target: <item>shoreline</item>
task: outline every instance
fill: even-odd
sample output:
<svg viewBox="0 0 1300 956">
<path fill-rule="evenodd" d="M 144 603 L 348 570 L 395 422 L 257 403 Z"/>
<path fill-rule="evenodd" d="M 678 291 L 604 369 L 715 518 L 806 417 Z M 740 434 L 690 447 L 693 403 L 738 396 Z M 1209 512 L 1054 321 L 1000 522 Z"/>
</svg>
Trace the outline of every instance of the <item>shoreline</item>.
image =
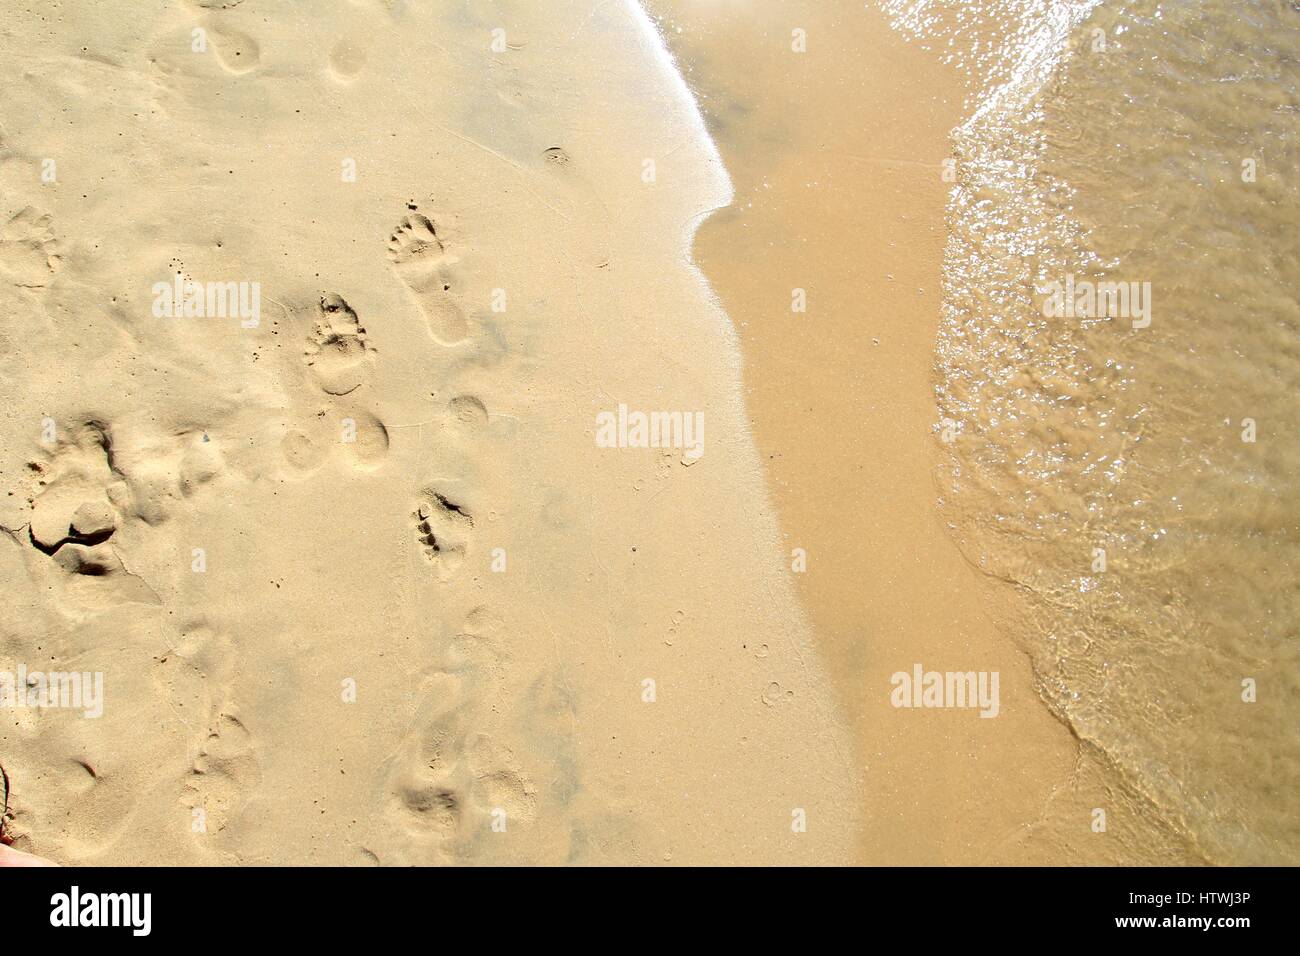
<svg viewBox="0 0 1300 956">
<path fill-rule="evenodd" d="M 830 12 L 809 3 L 747 13 L 743 32 L 727 4 L 705 10 L 667 0 L 650 3 L 701 106 L 737 192 L 732 206 L 710 217 L 697 234 L 692 254 L 735 325 L 742 344 L 746 401 L 787 547 L 807 552 L 807 572 L 792 575 L 853 732 L 863 821 L 856 856 L 862 863 L 1012 863 L 1033 861 L 1037 851 L 1021 843 L 1078 762 L 1078 744 L 1037 695 L 1028 658 L 995 623 L 1012 608 L 962 557 L 939 509 L 934 360 L 946 215 L 942 162 L 949 154 L 947 132 L 961 121 L 965 83 L 930 54 L 908 42 L 875 10 Z M 992 721 L 958 710 L 915 711 L 890 706 L 890 675 L 916 667 L 1001 674 L 1002 712 Z M 792 50 L 794 28 L 805 30 L 806 53 Z M 797 288 L 803 288 L 806 312 L 792 311 Z"/>
</svg>

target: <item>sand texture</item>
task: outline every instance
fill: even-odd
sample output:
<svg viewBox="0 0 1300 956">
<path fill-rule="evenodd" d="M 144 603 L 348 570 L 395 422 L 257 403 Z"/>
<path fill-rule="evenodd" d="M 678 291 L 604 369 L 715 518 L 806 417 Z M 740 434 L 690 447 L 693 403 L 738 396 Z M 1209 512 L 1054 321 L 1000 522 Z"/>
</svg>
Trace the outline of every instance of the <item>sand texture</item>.
<svg viewBox="0 0 1300 956">
<path fill-rule="evenodd" d="M 698 221 L 731 198 L 728 179 L 648 20 L 630 3 L 324 3 L 123 1 L 76 5 L 75 16 L 9 9 L 0 38 L 5 110 L 0 138 L 0 526 L 0 668 L 103 674 L 102 716 L 60 707 L 6 709 L 0 728 L 16 845 L 66 863 L 548 863 L 831 862 L 851 857 L 857 813 L 849 736 L 799 610 L 742 403 L 737 339 L 685 250 Z M 596 415 L 620 406 L 703 413 L 704 450 L 597 446 Z M 155 287 L 177 275 L 197 283 L 258 283 L 261 311 L 167 315 Z"/>
</svg>

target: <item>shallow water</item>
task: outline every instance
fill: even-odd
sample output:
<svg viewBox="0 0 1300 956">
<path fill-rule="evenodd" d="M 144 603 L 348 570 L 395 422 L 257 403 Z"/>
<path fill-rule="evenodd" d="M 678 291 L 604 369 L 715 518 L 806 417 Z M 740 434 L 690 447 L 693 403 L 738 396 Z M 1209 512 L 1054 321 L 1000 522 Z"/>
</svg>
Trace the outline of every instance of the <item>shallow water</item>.
<svg viewBox="0 0 1300 956">
<path fill-rule="evenodd" d="M 1105 767 L 1119 813 L 1142 814 L 1176 837 L 1186 857 L 1214 863 L 1294 863 L 1300 859 L 1300 657 L 1296 634 L 1300 608 L 1300 446 L 1294 436 L 1295 395 L 1300 385 L 1296 160 L 1300 11 L 1284 2 L 929 3 L 883 2 L 895 23 L 973 77 L 970 117 L 954 134 L 955 174 L 945 266 L 944 317 L 937 345 L 937 396 L 948 439 L 940 478 L 951 527 L 972 564 L 1015 587 L 1025 611 L 1013 626 L 1034 663 L 1042 695 Z M 1102 302 L 1101 314 L 1044 314 L 1051 282 L 1150 283 L 1142 310 Z"/>
</svg>

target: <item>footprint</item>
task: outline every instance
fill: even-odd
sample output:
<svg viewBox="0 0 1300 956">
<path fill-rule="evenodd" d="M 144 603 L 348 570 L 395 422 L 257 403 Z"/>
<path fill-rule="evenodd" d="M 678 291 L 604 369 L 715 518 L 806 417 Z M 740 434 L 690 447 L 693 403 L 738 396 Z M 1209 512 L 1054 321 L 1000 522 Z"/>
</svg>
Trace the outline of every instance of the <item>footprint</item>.
<svg viewBox="0 0 1300 956">
<path fill-rule="evenodd" d="M 510 750 L 498 745 L 485 734 L 478 734 L 467 746 L 467 761 L 474 779 L 473 792 L 476 800 L 490 813 L 503 811 L 506 818 L 507 833 L 511 823 L 526 823 L 533 819 L 536 809 L 536 788 L 523 774 Z"/>
<path fill-rule="evenodd" d="M 464 507 L 437 491 L 429 491 L 414 513 L 417 539 L 422 546 L 426 557 L 437 569 L 440 578 L 445 581 L 453 577 L 465 560 L 471 533 L 474 527 L 474 519 Z"/>
<path fill-rule="evenodd" d="M 305 353 L 305 362 L 315 375 L 320 386 L 326 393 L 337 396 L 348 394 L 358 388 L 368 378 L 370 361 L 375 349 L 368 343 L 365 329 L 361 326 L 357 314 L 341 296 L 333 293 L 324 293 L 318 302 L 314 324 Z"/>
<path fill-rule="evenodd" d="M 519 774 L 511 770 L 493 770 L 485 773 L 477 779 L 476 783 L 481 792 L 484 804 L 494 813 L 505 814 L 507 829 L 510 824 L 531 822 L 535 814 L 536 788 Z"/>
<path fill-rule="evenodd" d="M 344 444 L 356 465 L 365 470 L 373 470 L 379 466 L 387 455 L 390 440 L 387 428 L 379 419 L 369 412 L 360 411 L 351 413 L 344 423 L 352 422 L 346 433 L 351 439 Z"/>
<path fill-rule="evenodd" d="M 121 561 L 108 543 L 122 519 L 107 492 L 119 482 L 112 466 L 111 443 L 107 426 L 98 422 L 87 422 L 76 427 L 68 439 L 60 442 L 48 460 L 28 462 L 28 471 L 34 483 L 27 537 L 33 548 L 48 556 L 70 573 L 96 577 L 110 576 L 124 571 Z"/>
<path fill-rule="evenodd" d="M 516 701 L 505 680 L 506 658 L 497 639 L 506 625 L 502 617 L 483 604 L 466 614 L 459 636 L 438 644 L 434 660 L 413 694 L 421 704 L 409 731 L 388 761 L 383 790 L 391 833 L 381 853 L 385 863 L 552 862 L 534 838 L 516 839 L 519 834 L 538 827 L 557 828 L 556 820 L 538 809 L 557 796 L 551 791 L 542 794 L 515 748 L 534 731 L 535 711 L 529 710 L 503 722 L 503 714 L 514 713 Z M 430 491 L 431 509 L 458 527 L 470 527 L 471 518 L 441 493 Z M 571 775 L 563 753 L 554 770 L 561 780 Z M 561 806 L 572 788 L 561 783 Z M 522 722 L 523 735 L 515 727 L 516 718 Z"/>
<path fill-rule="evenodd" d="M 316 470 L 324 460 L 329 449 L 322 441 L 300 428 L 291 428 L 282 437 L 280 447 L 282 456 L 293 471 L 299 474 L 308 474 Z"/>
<path fill-rule="evenodd" d="M 213 29 L 208 32 L 219 63 L 229 72 L 238 75 L 246 74 L 256 69 L 260 62 L 260 47 L 253 38 L 239 31 L 220 29 Z"/>
<path fill-rule="evenodd" d="M 455 288 L 454 259 L 447 256 L 443 241 L 437 234 L 435 225 L 426 217 L 416 212 L 403 219 L 390 238 L 388 244 L 388 257 L 398 275 L 407 286 L 423 313 L 433 338 L 442 345 L 451 346 L 464 341 L 468 335 L 468 320 Z"/>
<path fill-rule="evenodd" d="M 54 236 L 51 217 L 47 214 L 41 214 L 31 207 L 26 207 L 14 215 L 0 230 L 0 275 L 15 286 L 37 289 L 45 287 L 62 265 L 62 259 L 58 252 L 59 245 Z"/>
<path fill-rule="evenodd" d="M 462 395 L 454 398 L 449 402 L 450 411 L 458 423 L 467 430 L 478 430 L 487 424 L 489 419 L 488 412 L 483 402 L 472 395 Z"/>
<path fill-rule="evenodd" d="M 229 637 L 215 630 L 201 616 L 176 627 L 168 627 L 161 633 L 166 649 L 155 655 L 151 665 L 151 675 L 159 700 L 166 704 L 176 725 L 184 728 L 185 735 L 194 742 L 194 749 L 201 749 L 206 741 L 207 724 L 217 703 L 211 695 L 227 685 L 232 669 L 239 666 L 239 659 Z"/>
<path fill-rule="evenodd" d="M 118 516 L 105 497 L 90 497 L 80 502 L 65 523 L 61 514 L 64 509 L 55 504 L 43 505 L 44 495 L 36 501 L 39 507 L 34 511 L 29 531 L 31 542 L 38 550 L 55 557 L 65 545 L 92 548 L 111 537 L 117 526 Z"/>
<path fill-rule="evenodd" d="M 415 824 L 442 839 L 453 835 L 460 825 L 462 798 L 454 788 L 436 784 L 423 784 L 419 782 L 408 782 L 399 787 L 399 794 L 402 805 L 414 819 Z"/>
<path fill-rule="evenodd" d="M 366 54 L 364 49 L 352 39 L 344 38 L 335 45 L 329 54 L 329 66 L 331 74 L 335 79 L 341 82 L 349 82 L 357 76 L 364 67 L 366 62 Z"/>
<path fill-rule="evenodd" d="M 422 863 L 444 862 L 461 826 L 467 778 L 461 758 L 469 700 L 464 679 L 459 675 L 435 669 L 422 680 L 416 693 L 423 702 L 413 731 L 407 734 L 392 757 L 386 785 L 387 815 L 401 834 L 399 852 L 405 862 Z"/>
<path fill-rule="evenodd" d="M 290 475 L 299 478 L 308 477 L 319 469 L 335 446 L 341 446 L 354 466 L 365 471 L 373 471 L 380 466 L 388 453 L 390 438 L 387 427 L 374 415 L 363 409 L 345 406 L 338 409 L 321 408 L 313 416 L 301 418 L 287 428 L 280 441 L 280 452 Z"/>
<path fill-rule="evenodd" d="M 483 605 L 475 607 L 467 614 L 459 631 L 447 644 L 444 654 L 444 666 L 447 672 L 462 676 L 471 688 L 480 690 L 504 679 L 508 658 L 497 638 L 504 624 L 502 618 Z"/>
<path fill-rule="evenodd" d="M 103 421 L 92 419 L 58 427 L 54 446 L 43 460 L 28 461 L 30 515 L 27 524 L 27 543 L 71 576 L 61 585 L 83 602 L 103 606 L 127 602 L 157 604 L 160 599 L 151 586 L 127 567 L 128 558 L 120 552 L 121 530 L 138 520 L 152 526 L 164 523 L 175 508 L 227 473 L 219 443 L 201 428 L 164 433 L 145 427 L 118 429 Z"/>
<path fill-rule="evenodd" d="M 490 638 L 495 637 L 501 630 L 505 623 L 501 616 L 485 606 L 480 605 L 475 607 L 466 615 L 462 629 L 465 634 L 475 637 Z"/>
<path fill-rule="evenodd" d="M 456 674 L 436 670 L 419 690 L 426 703 L 416 730 L 405 739 L 391 762 L 388 786 L 388 815 L 401 835 L 399 853 L 415 863 L 458 861 L 482 855 L 495 824 L 524 825 L 536 818 L 536 788 L 524 774 L 508 749 L 496 745 L 487 734 L 471 731 L 471 725 L 487 719 L 495 710 L 494 697 L 500 686 L 494 679 L 485 687 L 467 663 Z"/>
<path fill-rule="evenodd" d="M 323 293 L 317 302 L 303 360 L 323 392 L 336 398 L 350 395 L 370 379 L 376 353 L 356 312 L 343 297 L 335 293 Z M 332 408 L 316 410 L 318 421 L 311 425 L 300 423 L 290 428 L 281 439 L 281 453 L 292 470 L 300 475 L 309 474 L 317 469 L 334 443 L 341 443 L 355 465 L 366 470 L 376 469 L 387 455 L 390 439 L 387 427 L 373 414 L 350 399 Z"/>
<path fill-rule="evenodd" d="M 389 256 L 394 261 L 434 260 L 430 264 L 436 266 L 445 251 L 444 243 L 437 235 L 436 229 L 431 220 L 419 213 L 414 213 L 405 217 L 395 230 L 389 241 Z"/>
<path fill-rule="evenodd" d="M 796 693 L 790 689 L 783 690 L 780 682 L 772 681 L 767 686 L 762 693 L 760 698 L 763 704 L 770 708 L 794 699 Z"/>
<path fill-rule="evenodd" d="M 572 161 L 570 155 L 561 147 L 556 146 L 546 149 L 543 153 L 543 158 L 545 162 L 553 166 L 562 168 L 570 165 Z"/>
<path fill-rule="evenodd" d="M 214 718 L 185 785 L 182 802 L 192 810 L 204 810 L 204 823 L 208 834 L 219 832 L 234 822 L 247 800 L 249 794 L 261 781 L 261 769 L 254 750 L 252 737 L 238 718 L 226 712 L 219 712 Z"/>
</svg>

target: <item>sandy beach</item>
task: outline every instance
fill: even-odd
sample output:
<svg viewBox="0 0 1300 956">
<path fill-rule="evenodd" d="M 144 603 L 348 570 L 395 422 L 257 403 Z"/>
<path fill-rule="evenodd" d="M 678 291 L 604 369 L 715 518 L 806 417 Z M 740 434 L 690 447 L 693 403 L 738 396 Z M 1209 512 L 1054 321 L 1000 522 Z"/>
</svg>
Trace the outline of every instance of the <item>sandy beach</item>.
<svg viewBox="0 0 1300 956">
<path fill-rule="evenodd" d="M 1038 142 L 1019 128 L 988 138 L 998 108 L 1044 125 L 1043 177 L 1106 179 L 1066 150 L 1088 86 L 1034 81 L 1033 110 L 992 89 L 1006 63 L 937 55 L 946 36 L 988 50 L 1023 50 L 1035 3 L 977 18 L 941 3 L 329 0 L 107 0 L 6 12 L 0 43 L 0 582 L 0 762 L 10 783 L 3 832 L 14 848 L 66 865 L 980 865 L 1295 861 L 1294 796 L 1257 786 L 1205 795 L 1241 769 L 1229 748 L 1185 763 L 1155 746 L 1170 725 L 1186 736 L 1282 724 L 1294 692 L 1289 607 L 1260 615 L 1251 636 L 1215 632 L 1190 597 L 1209 577 L 1154 578 L 1184 559 L 1123 550 L 1149 529 L 1086 496 L 1111 449 L 1104 360 L 1019 356 L 1024 381 L 988 372 L 1004 354 L 971 329 L 1027 342 L 1008 303 L 1031 281 L 963 263 L 1025 261 L 1046 271 L 1060 234 L 984 250 L 988 204 L 1017 198 L 987 171 L 1013 165 L 989 145 Z M 1218 525 L 1277 530 L 1272 552 L 1249 552 L 1288 589 L 1292 513 L 1255 507 Z M 1104 536 L 1118 580 L 1141 581 L 1100 611 L 1069 596 L 1111 591 L 1069 576 Z M 1035 405 L 1044 433 L 1006 435 L 1035 390 L 1090 398 L 1091 427 Z M 1161 637 L 1176 630 L 1207 647 L 1196 679 L 1127 683 L 1179 656 Z M 1252 481 L 1285 497 L 1285 459 L 1231 459 Z M 1084 529 L 1049 554 L 1021 513 L 1044 487 L 1057 508 L 1030 510 L 1038 528 Z M 1149 498 L 1182 467 L 1171 458 L 1134 464 Z M 1260 744 L 1255 769 L 1295 750 L 1291 734 Z M 1254 711 L 1237 707 L 1243 677 L 1273 689 Z M 1092 6 L 1078 4 L 1058 46 L 1091 26 Z M 1212 703 L 1150 715 L 1160 695 Z M 1108 338 L 1097 352 L 1138 366 Z M 1028 221 L 1029 201 L 995 222 Z M 1166 417 L 1170 435 L 1202 426 Z M 1028 490 L 1005 476 L 1045 475 Z"/>
<path fill-rule="evenodd" d="M 340 3 L 308 21 L 274 4 L 100 5 L 53 28 L 16 18 L 10 37 L 40 35 L 39 62 L 6 57 L 15 108 L 5 119 L 3 180 L 15 204 L 0 253 L 5 269 L 5 549 L 7 662 L 103 674 L 103 714 L 91 721 L 70 710 L 14 709 L 3 730 L 17 845 L 64 862 L 733 862 L 833 860 L 854 830 L 849 749 L 777 548 L 777 530 L 742 411 L 733 333 L 682 249 L 695 220 L 729 200 L 729 184 L 647 21 L 633 5 L 574 5 L 555 18 L 519 5 L 503 28 L 487 9 Z M 620 408 L 703 413 L 705 447 L 598 447 L 595 416 Z M 259 283 L 261 314 L 187 315 L 153 293 L 180 273 L 184 282 Z M 56 160 L 57 179 L 40 181 L 44 158 Z M 796 809 L 816 823 L 794 833 Z"/>
<path fill-rule="evenodd" d="M 1023 844 L 1075 767 L 1075 742 L 1038 700 L 1025 657 L 995 627 L 996 594 L 969 568 L 942 525 L 934 475 L 938 419 L 932 382 L 944 237 L 948 133 L 961 119 L 963 79 L 893 31 L 879 11 L 816 3 L 786 4 L 747 12 L 745 31 L 735 30 L 740 5 L 661 4 L 665 32 L 685 63 L 737 189 L 737 201 L 703 225 L 694 253 L 740 333 L 746 364 L 746 399 L 779 509 L 787 549 L 804 548 L 809 568 L 795 578 L 855 737 L 859 791 L 865 812 L 858 859 L 876 864 L 973 864 L 1030 860 Z M 890 675 L 920 663 L 929 671 L 999 671 L 1001 708 L 996 720 L 957 710 L 924 714 L 890 705 Z M 778 40 L 802 28 L 813 46 L 803 55 Z M 806 289 L 806 312 L 791 311 L 791 289 Z"/>
</svg>

